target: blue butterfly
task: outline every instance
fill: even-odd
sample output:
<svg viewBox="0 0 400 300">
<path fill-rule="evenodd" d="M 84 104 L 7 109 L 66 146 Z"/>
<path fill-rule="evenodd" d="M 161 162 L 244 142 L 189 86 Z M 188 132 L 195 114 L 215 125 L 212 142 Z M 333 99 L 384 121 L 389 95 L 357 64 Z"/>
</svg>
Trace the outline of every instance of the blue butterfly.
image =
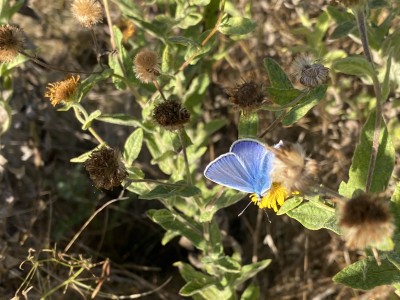
<svg viewBox="0 0 400 300">
<path fill-rule="evenodd" d="M 270 151 L 259 141 L 252 139 L 240 139 L 233 143 L 229 152 L 220 156 L 208 164 L 204 172 L 205 177 L 214 182 L 243 192 L 256 194 L 259 200 L 270 188 L 272 183 L 270 175 L 272 168 L 275 155 Z"/>
</svg>

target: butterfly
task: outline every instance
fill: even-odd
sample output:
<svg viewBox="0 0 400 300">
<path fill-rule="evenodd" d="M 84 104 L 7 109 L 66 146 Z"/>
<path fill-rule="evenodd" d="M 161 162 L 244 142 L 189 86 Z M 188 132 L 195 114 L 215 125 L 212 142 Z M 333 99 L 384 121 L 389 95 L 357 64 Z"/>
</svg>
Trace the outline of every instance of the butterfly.
<svg viewBox="0 0 400 300">
<path fill-rule="evenodd" d="M 270 189 L 272 182 L 270 174 L 273 166 L 274 154 L 270 151 L 259 141 L 252 139 L 239 139 L 232 144 L 229 152 L 220 156 L 209 163 L 204 172 L 205 177 L 218 184 L 243 192 L 256 194 L 259 202 L 264 194 Z"/>
</svg>

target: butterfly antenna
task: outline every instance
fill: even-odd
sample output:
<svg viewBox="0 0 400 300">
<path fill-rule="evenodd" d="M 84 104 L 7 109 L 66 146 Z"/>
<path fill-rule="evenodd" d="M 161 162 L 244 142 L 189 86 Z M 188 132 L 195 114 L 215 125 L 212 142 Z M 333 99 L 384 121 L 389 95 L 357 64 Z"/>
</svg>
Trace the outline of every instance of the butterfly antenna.
<svg viewBox="0 0 400 300">
<path fill-rule="evenodd" d="M 251 200 L 246 206 L 238 215 L 239 218 L 250 205 L 252 202 Z"/>
<path fill-rule="evenodd" d="M 266 209 L 264 209 L 264 211 L 266 215 L 269 222 L 270 223 L 272 223 L 270 219 Z"/>
</svg>

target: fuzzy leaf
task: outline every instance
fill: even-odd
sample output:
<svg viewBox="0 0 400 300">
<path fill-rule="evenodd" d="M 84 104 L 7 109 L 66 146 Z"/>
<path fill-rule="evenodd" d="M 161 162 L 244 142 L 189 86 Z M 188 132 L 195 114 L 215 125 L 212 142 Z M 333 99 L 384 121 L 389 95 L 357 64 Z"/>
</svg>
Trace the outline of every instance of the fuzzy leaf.
<svg viewBox="0 0 400 300">
<path fill-rule="evenodd" d="M 261 299 L 260 294 L 260 288 L 254 284 L 252 282 L 246 289 L 241 296 L 240 300 L 256 300 Z"/>
<path fill-rule="evenodd" d="M 202 259 L 202 263 L 215 267 L 223 271 L 223 272 L 232 273 L 236 274 L 240 272 L 241 268 L 241 265 L 235 260 L 228 256 L 223 255 L 217 258 L 206 256 Z"/>
<path fill-rule="evenodd" d="M 292 125 L 305 115 L 310 110 L 319 103 L 320 100 L 325 96 L 327 88 L 326 84 L 316 87 L 307 94 L 301 101 L 298 105 L 291 109 L 282 121 L 282 125 L 287 126 Z"/>
<path fill-rule="evenodd" d="M 111 114 L 113 115 L 108 114 L 104 114 L 100 116 L 95 120 L 99 121 L 113 124 L 126 126 L 139 127 L 143 125 L 136 119 L 129 115 L 123 114 Z"/>
<path fill-rule="evenodd" d="M 251 20 L 251 19 L 240 17 L 230 17 L 224 20 L 223 20 L 219 27 L 218 26 L 218 31 L 225 35 L 242 35 L 247 34 L 251 32 L 256 28 L 257 24 L 256 22 Z"/>
<path fill-rule="evenodd" d="M 293 86 L 291 82 L 286 74 L 281 68 L 277 62 L 271 58 L 265 58 L 264 61 L 264 66 L 267 71 L 269 79 L 271 83 L 271 87 L 279 89 L 284 89 L 288 90 L 293 88 Z"/>
<path fill-rule="evenodd" d="M 368 290 L 378 286 L 384 285 L 399 284 L 400 282 L 400 272 L 389 260 L 385 258 L 381 260 L 381 264 L 379 267 L 374 257 L 369 257 L 367 258 L 356 262 L 345 268 L 333 277 L 333 281 L 357 289 Z"/>
<path fill-rule="evenodd" d="M 338 72 L 344 73 L 344 74 L 360 76 L 365 76 L 367 75 L 372 76 L 374 72 L 370 64 L 364 57 L 358 56 L 348 56 L 350 57 L 343 58 L 338 60 L 333 63 L 332 67 Z"/>
<path fill-rule="evenodd" d="M 348 21 L 338 25 L 334 30 L 330 36 L 331 39 L 338 39 L 347 36 L 349 33 L 355 29 L 357 25 L 355 21 Z"/>
<path fill-rule="evenodd" d="M 138 128 L 127 138 L 124 147 L 123 153 L 123 157 L 126 162 L 126 165 L 131 166 L 133 162 L 138 156 L 141 150 L 143 142 L 143 132 L 142 128 Z"/>
<path fill-rule="evenodd" d="M 311 230 L 318 230 L 322 228 L 328 229 L 336 233 L 339 233 L 339 229 L 336 223 L 336 216 L 335 212 L 333 208 L 326 207 L 318 202 L 307 202 L 287 212 L 287 215 L 295 219 L 301 223 L 305 227 Z"/>
<path fill-rule="evenodd" d="M 194 186 L 178 185 L 174 186 L 168 185 L 160 185 L 155 188 L 149 192 L 145 194 L 140 196 L 140 199 L 151 200 L 151 199 L 166 198 L 177 196 L 186 197 L 190 197 L 195 196 L 201 194 L 201 192 L 198 188 Z"/>
<path fill-rule="evenodd" d="M 239 138 L 247 138 L 251 137 L 255 138 L 257 137 L 259 120 L 257 112 L 253 112 L 255 113 L 247 114 L 243 114 L 240 116 L 239 127 L 238 129 L 239 133 Z"/>
<path fill-rule="evenodd" d="M 82 126 L 82 129 L 85 130 L 86 130 L 91 127 L 91 123 L 101 115 L 101 111 L 99 110 L 95 110 L 89 115 L 85 122 Z"/>
<path fill-rule="evenodd" d="M 237 286 L 243 283 L 247 280 L 253 277 L 258 273 L 266 268 L 271 263 L 271 259 L 266 259 L 252 264 L 246 265 L 243 266 L 241 270 L 240 276 L 235 280 L 235 286 Z"/>
<path fill-rule="evenodd" d="M 302 203 L 303 199 L 303 198 L 299 196 L 295 196 L 285 201 L 276 214 L 278 215 L 282 215 L 297 207 Z"/>
<path fill-rule="evenodd" d="M 176 232 L 185 237 L 192 242 L 194 246 L 203 251 L 206 246 L 202 233 L 201 226 L 185 217 L 172 212 L 166 209 L 161 209 L 159 210 L 149 210 L 147 213 L 150 218 L 156 223 L 162 226 L 164 229 Z"/>
<path fill-rule="evenodd" d="M 363 127 L 361 132 L 359 144 L 357 146 L 354 153 L 351 166 L 349 172 L 349 179 L 347 183 L 342 182 L 339 189 L 340 194 L 350 199 L 357 190 L 364 191 L 367 178 L 372 147 L 372 143 L 374 132 L 376 111 L 372 111 L 370 115 Z M 395 152 L 390 135 L 388 133 L 385 122 L 382 120 L 382 127 L 380 136 L 378 152 L 370 190 L 373 193 L 378 193 L 384 191 L 387 186 L 393 170 L 395 161 Z"/>
<path fill-rule="evenodd" d="M 268 87 L 266 90 L 269 98 L 275 103 L 279 105 L 285 105 L 289 103 L 295 99 L 300 95 L 301 91 L 293 88 L 289 89 L 282 89 L 278 88 Z"/>
</svg>

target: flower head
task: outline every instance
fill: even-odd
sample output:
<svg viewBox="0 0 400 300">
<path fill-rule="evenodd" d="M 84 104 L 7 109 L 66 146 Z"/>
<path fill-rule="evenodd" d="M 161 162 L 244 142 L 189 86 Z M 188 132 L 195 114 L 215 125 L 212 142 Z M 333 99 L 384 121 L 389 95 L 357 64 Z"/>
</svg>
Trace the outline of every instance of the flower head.
<svg viewBox="0 0 400 300">
<path fill-rule="evenodd" d="M 369 246 L 379 245 L 386 238 L 391 236 L 395 227 L 392 222 L 392 218 L 389 212 L 388 205 L 381 199 L 365 194 L 361 195 L 353 198 L 340 206 L 340 217 L 339 224 L 343 233 L 343 237 L 346 241 L 346 244 L 349 248 L 364 249 Z"/>
<path fill-rule="evenodd" d="M 50 98 L 51 104 L 54 106 L 63 101 L 68 102 L 73 101 L 79 84 L 80 76 L 67 76 L 64 80 L 53 83 L 48 83 L 47 90 L 44 96 Z"/>
<path fill-rule="evenodd" d="M 285 203 L 284 202 L 289 195 L 287 190 L 286 189 L 282 184 L 275 182 L 273 182 L 269 190 L 263 195 L 261 199 L 260 198 L 257 194 L 253 194 L 250 196 L 251 200 L 255 204 L 260 208 L 272 208 L 276 213 L 278 210 L 278 205 L 281 206 Z"/>
<path fill-rule="evenodd" d="M 156 105 L 153 111 L 152 115 L 157 124 L 166 129 L 172 131 L 178 129 L 182 127 L 189 122 L 190 118 L 190 112 L 183 106 L 179 100 L 171 98 L 169 100 L 163 101 Z"/>
<path fill-rule="evenodd" d="M 7 63 L 13 61 L 17 56 L 19 52 L 24 50 L 24 40 L 23 31 L 19 27 L 12 25 L 6 24 L 0 26 L 0 63 L 4 62 Z"/>
<path fill-rule="evenodd" d="M 118 150 L 107 147 L 103 147 L 99 149 L 92 152 L 88 159 L 85 163 L 85 167 L 88 172 L 90 177 L 94 183 L 97 188 L 103 188 L 108 190 L 112 190 L 115 187 L 119 186 L 123 180 L 127 177 L 127 172 L 125 167 L 121 159 L 121 155 Z"/>
<path fill-rule="evenodd" d="M 134 72 L 136 73 L 136 77 L 143 83 L 148 83 L 154 81 L 160 74 L 160 65 L 158 56 L 156 52 L 146 49 L 144 49 L 135 56 L 134 61 Z"/>
<path fill-rule="evenodd" d="M 242 84 L 238 84 L 235 88 L 226 89 L 230 100 L 236 108 L 241 109 L 245 113 L 253 111 L 259 108 L 263 104 L 265 99 L 265 95 L 262 88 L 262 84 L 257 83 L 252 80 L 248 81 L 244 81 Z"/>
<path fill-rule="evenodd" d="M 330 69 L 319 63 L 316 63 L 312 56 L 308 54 L 309 55 L 301 55 L 296 58 L 292 64 L 293 74 L 300 83 L 305 86 L 311 88 L 315 87 L 324 83 L 329 79 L 329 70 Z"/>
<path fill-rule="evenodd" d="M 297 192 L 305 193 L 316 181 L 317 173 L 317 163 L 315 160 L 306 158 L 304 150 L 299 144 L 283 143 L 282 142 L 273 148 L 269 148 L 275 155 L 274 167 L 271 174 L 273 183 L 274 182 L 280 183 L 285 188 L 288 193 Z"/>
<path fill-rule="evenodd" d="M 103 17 L 103 12 L 102 7 L 99 1 L 95 0 L 74 0 L 71 9 L 73 15 L 79 23 L 83 26 L 87 28 L 92 28 L 96 24 L 101 22 Z"/>
</svg>

